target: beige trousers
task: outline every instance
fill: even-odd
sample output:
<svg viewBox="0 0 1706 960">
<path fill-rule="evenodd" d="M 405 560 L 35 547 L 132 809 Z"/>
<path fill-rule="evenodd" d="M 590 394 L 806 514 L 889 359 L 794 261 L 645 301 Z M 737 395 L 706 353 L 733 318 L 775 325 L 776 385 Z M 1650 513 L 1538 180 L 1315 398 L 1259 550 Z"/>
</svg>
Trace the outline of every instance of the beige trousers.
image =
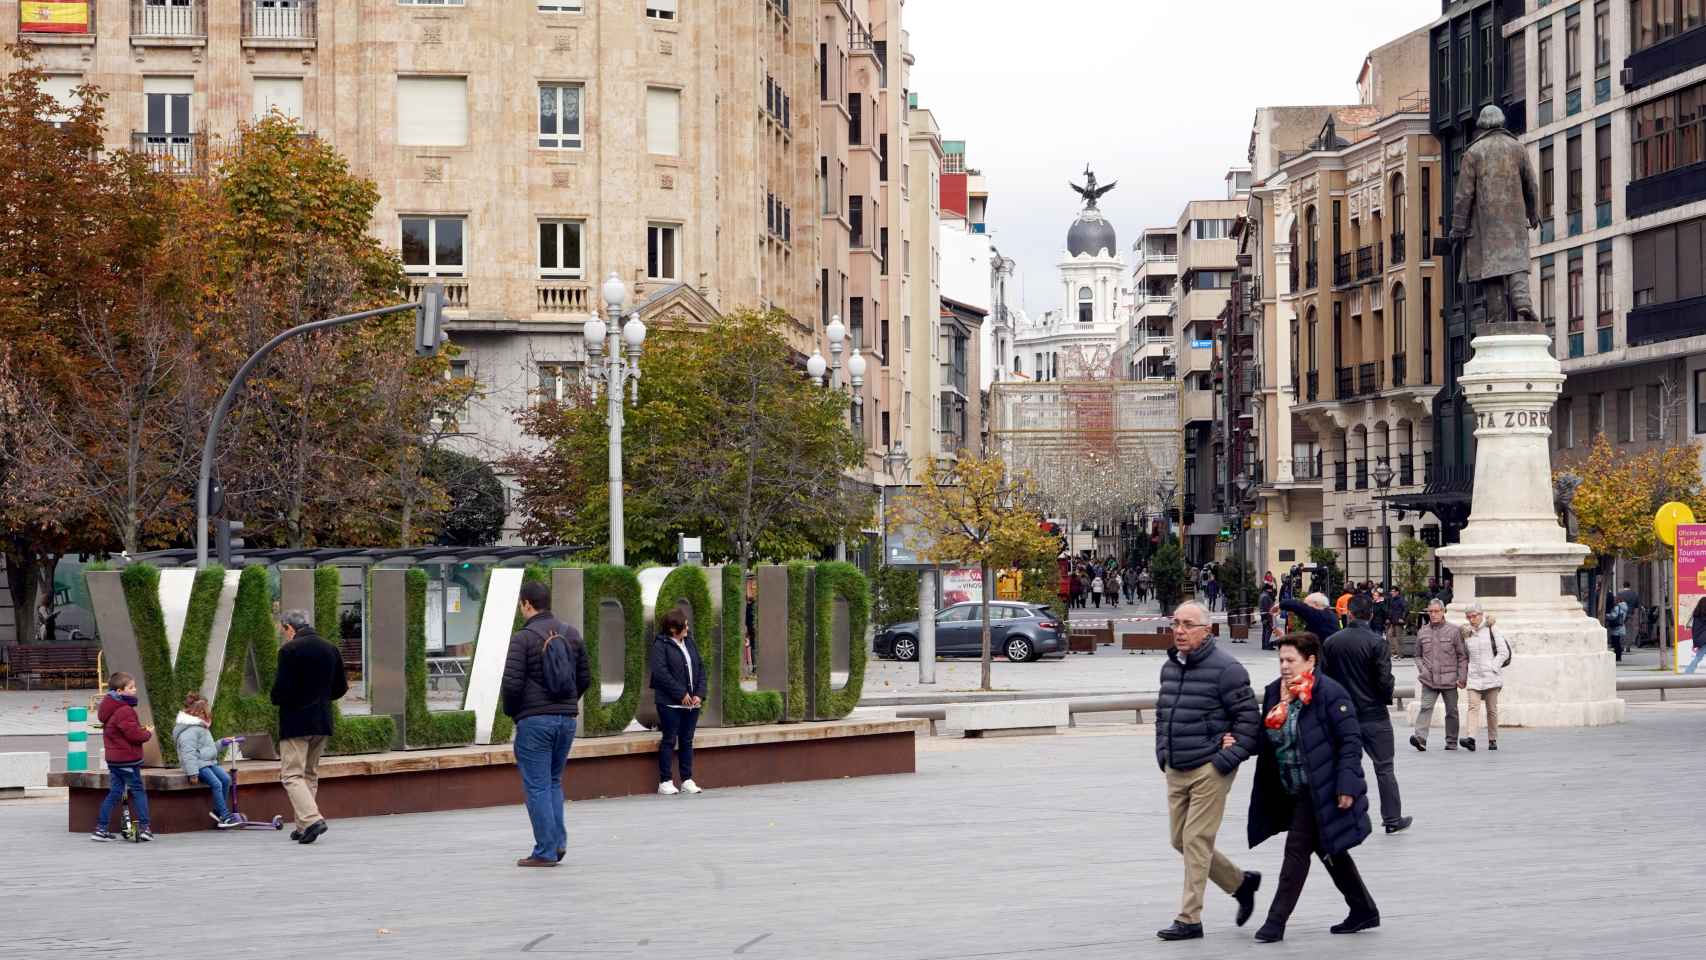
<svg viewBox="0 0 1706 960">
<path fill-rule="evenodd" d="M 1466 716 L 1464 727 L 1464 736 L 1473 737 L 1480 726 L 1482 706 L 1485 705 L 1487 721 L 1487 738 L 1489 742 L 1496 742 L 1498 738 L 1498 708 L 1499 688 L 1493 688 L 1484 691 L 1468 690 Z"/>
<path fill-rule="evenodd" d="M 1184 856 L 1185 876 L 1181 910 L 1176 919 L 1183 923 L 1200 923 L 1206 884 L 1210 880 L 1229 895 L 1235 893 L 1242 882 L 1244 872 L 1216 849 L 1215 841 L 1223 819 L 1227 795 L 1237 774 L 1221 775 L 1212 764 L 1206 764 L 1187 772 L 1170 768 L 1166 772 L 1172 846 Z"/>
<path fill-rule="evenodd" d="M 318 780 L 317 767 L 328 737 L 323 736 L 284 739 L 280 744 L 281 780 L 293 809 L 295 829 L 301 830 L 324 819 L 318 810 L 316 801 Z"/>
</svg>

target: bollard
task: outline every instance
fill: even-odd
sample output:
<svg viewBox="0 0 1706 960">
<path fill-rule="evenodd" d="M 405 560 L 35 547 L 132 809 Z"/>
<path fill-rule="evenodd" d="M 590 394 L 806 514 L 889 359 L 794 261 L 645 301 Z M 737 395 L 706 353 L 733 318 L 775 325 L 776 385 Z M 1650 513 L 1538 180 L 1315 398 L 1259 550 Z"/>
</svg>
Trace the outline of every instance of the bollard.
<svg viewBox="0 0 1706 960">
<path fill-rule="evenodd" d="M 67 735 L 67 772 L 88 771 L 87 739 L 88 735 L 86 728 L 88 713 L 87 707 L 77 706 L 67 707 L 68 730 Z"/>
</svg>

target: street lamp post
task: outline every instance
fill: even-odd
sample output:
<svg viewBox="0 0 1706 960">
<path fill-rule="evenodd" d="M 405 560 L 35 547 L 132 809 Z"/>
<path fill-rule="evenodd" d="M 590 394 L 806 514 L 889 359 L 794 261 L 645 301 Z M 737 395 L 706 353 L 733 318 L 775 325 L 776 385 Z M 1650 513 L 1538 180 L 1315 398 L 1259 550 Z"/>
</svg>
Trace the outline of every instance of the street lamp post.
<svg viewBox="0 0 1706 960">
<path fill-rule="evenodd" d="M 1155 487 L 1157 495 L 1160 500 L 1164 524 L 1164 536 L 1171 538 L 1173 532 L 1173 522 L 1171 516 L 1174 500 L 1177 494 L 1177 484 L 1170 479 L 1165 479 L 1157 482 Z"/>
<path fill-rule="evenodd" d="M 815 350 L 807 362 L 807 372 L 815 385 L 823 387 L 827 371 L 830 389 L 840 390 L 841 355 L 847 338 L 847 330 L 837 313 L 824 330 L 832 358 L 826 362 L 820 351 Z M 859 402 L 859 392 L 863 386 L 868 364 L 860 352 L 858 344 L 854 344 L 847 366 L 851 396 L 844 416 L 851 422 L 852 404 Z M 846 560 L 846 541 L 842 538 L 836 545 L 836 560 Z M 886 555 L 886 540 L 882 547 Z"/>
<path fill-rule="evenodd" d="M 621 309 L 628 296 L 628 290 L 613 270 L 601 288 L 608 318 L 608 322 L 595 315 L 582 328 L 589 360 L 587 370 L 591 380 L 604 383 L 607 399 L 607 418 L 609 429 L 609 519 L 610 562 L 615 565 L 625 565 L 622 441 L 624 418 L 623 400 L 626 394 L 630 403 L 637 403 L 640 361 L 646 328 L 637 313 L 629 316 L 626 324 L 621 324 Z M 625 342 L 627 349 L 625 358 L 622 349 Z"/>
<path fill-rule="evenodd" d="M 1391 534 L 1387 519 L 1388 507 L 1386 492 L 1394 479 L 1394 471 L 1390 463 L 1390 458 L 1384 455 L 1377 458 L 1373 473 L 1373 477 L 1380 493 L 1383 552 L 1382 573 L 1382 588 L 1390 590 L 1392 586 L 1390 569 L 1391 551 Z"/>
</svg>

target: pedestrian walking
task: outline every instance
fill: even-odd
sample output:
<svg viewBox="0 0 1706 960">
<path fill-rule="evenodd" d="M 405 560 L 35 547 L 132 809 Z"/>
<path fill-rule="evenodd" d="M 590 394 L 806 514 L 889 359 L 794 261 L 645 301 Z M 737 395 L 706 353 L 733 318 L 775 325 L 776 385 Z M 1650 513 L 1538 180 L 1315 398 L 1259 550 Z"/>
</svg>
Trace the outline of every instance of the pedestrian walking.
<svg viewBox="0 0 1706 960">
<path fill-rule="evenodd" d="M 1139 575 L 1139 601 L 1146 602 L 1152 594 L 1153 577 L 1147 566 Z"/>
<path fill-rule="evenodd" d="M 1684 672 L 1692 675 L 1706 656 L 1706 596 L 1702 596 L 1695 606 L 1690 618 L 1690 634 L 1694 651 L 1692 659 Z"/>
<path fill-rule="evenodd" d="M 1469 752 L 1476 749 L 1475 735 L 1478 729 L 1483 705 L 1486 713 L 1488 750 L 1498 750 L 1498 700 L 1503 681 L 1501 672 L 1511 662 L 1513 654 L 1508 642 L 1495 632 L 1493 618 L 1487 615 L 1479 603 L 1471 603 L 1466 612 L 1471 632 L 1465 639 L 1469 657 L 1467 687 L 1467 707 L 1463 735 L 1458 742 Z"/>
<path fill-rule="evenodd" d="M 1380 796 L 1382 824 L 1387 833 L 1397 833 L 1412 825 L 1414 818 L 1403 815 L 1400 791 L 1395 772 L 1395 736 L 1389 711 L 1396 690 L 1386 639 L 1373 630 L 1370 621 L 1373 604 L 1368 597 L 1356 597 L 1350 604 L 1351 625 L 1331 636 L 1322 646 L 1321 671 L 1349 693 L 1358 720 L 1361 746 L 1373 763 Z"/>
<path fill-rule="evenodd" d="M 208 702 L 196 691 L 186 695 L 184 704 L 175 721 L 173 735 L 182 769 L 187 776 L 199 780 L 210 788 L 212 812 L 216 827 L 223 829 L 238 826 L 242 821 L 230 811 L 229 802 L 233 783 L 232 775 L 219 765 L 217 744 L 211 733 L 211 712 Z"/>
<path fill-rule="evenodd" d="M 100 700 L 96 715 L 102 726 L 103 756 L 108 769 L 109 792 L 100 805 L 91 839 L 97 842 L 110 842 L 119 838 L 108 830 L 113 810 L 122 801 L 127 791 L 136 816 L 139 841 L 153 841 L 148 800 L 141 774 L 143 759 L 142 747 L 153 737 L 153 727 L 140 722 L 136 709 L 139 699 L 133 675 L 122 671 L 113 673 L 108 680 L 109 693 Z"/>
<path fill-rule="evenodd" d="M 1212 569 L 1205 566 L 1202 572 L 1203 595 L 1207 602 L 1209 611 L 1217 609 L 1220 592 L 1218 582 Z"/>
<path fill-rule="evenodd" d="M 522 584 L 518 607 L 525 624 L 510 639 L 500 689 L 503 710 L 515 722 L 514 753 L 534 840 L 530 854 L 516 862 L 519 867 L 553 867 L 563 861 L 567 844 L 562 779 L 576 729 L 580 695 L 595 687 L 588 657 L 579 631 L 551 614 L 549 589 L 544 583 L 530 580 Z"/>
<path fill-rule="evenodd" d="M 1107 583 L 1107 596 L 1110 607 L 1118 607 L 1123 589 L 1123 579 L 1117 570 L 1109 573 Z"/>
<path fill-rule="evenodd" d="M 306 610 L 287 610 L 281 617 L 281 628 L 286 641 L 279 649 L 275 677 L 269 697 L 278 710 L 280 770 L 281 782 L 293 809 L 294 825 L 291 838 L 303 844 L 312 844 L 329 829 L 317 806 L 318 765 L 326 743 L 333 731 L 332 704 L 342 698 L 349 688 L 340 650 L 315 632 Z"/>
<path fill-rule="evenodd" d="M 661 731 L 658 793 L 662 795 L 697 794 L 703 791 L 693 780 L 693 740 L 707 688 L 706 670 L 699 648 L 690 633 L 685 615 L 678 610 L 670 610 L 663 618 L 651 652 L 651 682 L 654 690 Z M 682 783 L 678 790 L 674 782 L 677 760 Z"/>
<path fill-rule="evenodd" d="M 1094 606 L 1098 609 L 1100 608 L 1104 589 L 1104 581 L 1102 577 L 1098 576 L 1094 576 L 1090 584 L 1090 592 Z"/>
<path fill-rule="evenodd" d="M 1273 612 L 1276 601 L 1273 581 L 1271 575 L 1264 580 L 1257 602 L 1257 609 L 1261 622 L 1261 644 L 1263 651 L 1272 649 L 1272 633 L 1275 616 Z"/>
<path fill-rule="evenodd" d="M 1377 585 L 1369 599 L 1371 604 L 1370 609 L 1370 614 L 1367 621 L 1369 629 L 1384 637 L 1387 613 L 1385 592 Z"/>
<path fill-rule="evenodd" d="M 1386 619 L 1386 631 L 1389 654 L 1393 657 L 1398 657 L 1401 652 L 1401 640 L 1403 632 L 1407 626 L 1407 603 L 1401 589 L 1394 589 L 1389 594 L 1386 601 L 1387 614 Z"/>
<path fill-rule="evenodd" d="M 1615 594 L 1607 596 L 1604 619 L 1609 645 L 1614 652 L 1616 662 L 1622 663 L 1627 623 L 1630 612 L 1630 605 Z"/>
<path fill-rule="evenodd" d="M 1332 934 L 1351 934 L 1380 926 L 1380 914 L 1349 852 L 1371 834 L 1366 784 L 1361 769 L 1361 735 L 1351 692 L 1317 669 L 1320 646 L 1313 634 L 1288 634 L 1279 639 L 1280 677 L 1267 686 L 1264 697 L 1264 731 L 1248 815 L 1248 838 L 1252 848 L 1281 831 L 1287 835 L 1280 878 L 1265 921 L 1254 936 L 1259 943 L 1281 941 L 1310 870 L 1311 856 L 1319 856 L 1351 911 L 1344 921 L 1329 928 Z"/>
<path fill-rule="evenodd" d="M 1157 932 L 1159 939 L 1171 941 L 1202 938 L 1201 912 L 1208 880 L 1238 901 L 1235 922 L 1242 927 L 1252 913 L 1261 874 L 1241 870 L 1216 848 L 1216 839 L 1237 768 L 1258 749 L 1260 718 L 1246 669 L 1236 658 L 1217 648 L 1209 632 L 1209 613 L 1200 603 L 1186 602 L 1174 612 L 1174 640 L 1161 671 L 1156 716 L 1156 756 L 1167 783 L 1172 846 L 1184 857 L 1185 877 L 1181 908 L 1173 924 Z"/>
<path fill-rule="evenodd" d="M 1425 751 L 1432 714 L 1436 701 L 1443 699 L 1445 704 L 1445 750 L 1456 751 L 1458 742 L 1458 690 L 1466 687 L 1468 676 L 1468 652 L 1464 641 L 1463 628 L 1447 623 L 1444 618 L 1444 605 L 1435 599 L 1427 607 L 1428 622 L 1419 629 L 1415 657 L 1421 704 L 1416 724 L 1410 742 L 1418 751 Z"/>
</svg>

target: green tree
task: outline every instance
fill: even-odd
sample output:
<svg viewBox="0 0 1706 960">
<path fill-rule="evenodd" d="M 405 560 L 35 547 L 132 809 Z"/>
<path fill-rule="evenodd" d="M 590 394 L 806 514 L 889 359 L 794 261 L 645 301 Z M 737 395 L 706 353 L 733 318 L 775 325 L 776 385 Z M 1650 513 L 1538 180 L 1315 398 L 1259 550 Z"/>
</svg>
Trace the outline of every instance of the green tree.
<svg viewBox="0 0 1706 960">
<path fill-rule="evenodd" d="M 1236 613 L 1247 612 L 1255 606 L 1259 588 L 1253 567 L 1242 557 L 1234 556 L 1217 566 L 1216 577 L 1221 590 L 1226 594 L 1227 610 Z"/>
<path fill-rule="evenodd" d="M 1321 569 L 1312 582 L 1315 590 L 1324 593 L 1331 604 L 1335 601 L 1344 582 L 1343 576 L 1338 568 L 1338 554 L 1330 548 L 1311 546 L 1309 555 L 1311 564 Z"/>
<path fill-rule="evenodd" d="M 991 690 L 990 605 L 994 588 L 991 571 L 1032 562 L 1056 552 L 1056 540 L 1038 528 L 1041 516 L 1036 508 L 1036 489 L 1028 474 L 1011 474 L 1002 458 L 963 453 L 953 463 L 931 461 L 920 485 L 901 497 L 890 510 L 890 526 L 911 531 L 907 541 L 923 558 L 936 563 L 977 564 L 982 583 L 981 689 Z"/>
<path fill-rule="evenodd" d="M 441 545 L 468 546 L 490 546 L 500 539 L 506 514 L 504 488 L 492 467 L 477 458 L 445 449 L 434 449 L 428 453 L 425 475 L 445 492 L 449 502 L 442 519 L 437 541 Z"/>
<path fill-rule="evenodd" d="M 918 617 L 918 601 L 921 576 L 918 570 L 886 565 L 879 568 L 873 581 L 873 621 L 879 628 L 914 620 Z"/>
<path fill-rule="evenodd" d="M 1169 536 L 1152 556 L 1149 567 L 1156 596 L 1163 612 L 1169 613 L 1183 600 L 1186 569 L 1182 552 L 1176 540 Z"/>
<path fill-rule="evenodd" d="M 742 310 L 703 330 L 664 329 L 646 341 L 638 403 L 625 411 L 624 446 L 625 535 L 630 559 L 669 561 L 678 533 L 704 536 L 707 557 L 732 558 L 748 569 L 755 556 L 782 558 L 809 555 L 857 530 L 873 515 L 872 497 L 845 489 L 844 474 L 864 461 L 864 445 L 847 423 L 847 395 L 813 386 L 800 372 L 785 334 L 786 315 Z M 582 392 L 565 402 L 545 400 L 517 414 L 524 431 L 543 442 L 541 449 L 505 461 L 519 481 L 523 537 L 534 543 L 608 543 L 607 430 L 604 405 Z"/>
<path fill-rule="evenodd" d="M 1398 543 L 1396 550 L 1397 560 L 1397 585 L 1405 599 L 1408 617 L 1413 621 L 1418 613 L 1425 609 L 1427 598 L 1426 585 L 1429 569 L 1429 547 L 1414 537 L 1406 537 Z M 1405 629 L 1410 628 L 1407 622 Z"/>
</svg>

